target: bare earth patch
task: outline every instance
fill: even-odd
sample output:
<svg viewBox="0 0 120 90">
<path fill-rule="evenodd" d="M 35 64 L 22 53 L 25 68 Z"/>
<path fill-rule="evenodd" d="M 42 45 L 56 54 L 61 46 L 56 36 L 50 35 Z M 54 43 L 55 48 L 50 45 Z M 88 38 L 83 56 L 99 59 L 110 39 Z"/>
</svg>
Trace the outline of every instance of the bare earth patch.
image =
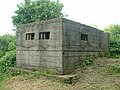
<svg viewBox="0 0 120 90">
<path fill-rule="evenodd" d="M 40 78 L 35 80 L 26 80 L 25 78 L 21 77 L 16 77 L 12 78 L 12 79 L 8 81 L 8 86 L 6 86 L 10 89 L 8 90 L 58 90 L 63 88 L 67 89 L 68 87 L 63 84 L 63 83 L 52 81 L 43 77 L 44 78 Z"/>
<path fill-rule="evenodd" d="M 79 76 L 78 76 L 79 78 L 76 83 L 71 84 L 67 84 L 60 82 L 56 80 L 50 79 L 43 77 L 41 77 L 37 79 L 26 79 L 26 78 L 22 76 L 18 76 L 14 77 L 9 80 L 8 79 L 7 86 L 5 86 L 9 89 L 7 90 L 120 90 L 120 74 L 115 74 L 111 75 L 108 73 L 108 69 L 110 64 L 115 63 L 116 60 L 112 59 L 104 58 L 100 58 L 98 59 L 97 59 L 93 65 L 87 66 L 86 68 L 79 70 L 78 68 L 77 72 L 79 72 Z"/>
</svg>

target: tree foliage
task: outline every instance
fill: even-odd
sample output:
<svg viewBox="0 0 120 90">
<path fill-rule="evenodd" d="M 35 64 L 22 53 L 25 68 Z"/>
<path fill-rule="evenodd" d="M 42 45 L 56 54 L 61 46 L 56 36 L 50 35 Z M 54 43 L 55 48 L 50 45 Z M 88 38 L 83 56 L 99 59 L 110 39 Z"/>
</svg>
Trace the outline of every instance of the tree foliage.
<svg viewBox="0 0 120 90">
<path fill-rule="evenodd" d="M 115 41 L 120 41 L 120 25 L 116 24 L 114 24 L 107 26 L 104 30 L 105 32 L 109 32 L 110 34 L 110 40 Z"/>
<path fill-rule="evenodd" d="M 16 40 L 15 38 L 17 37 L 10 35 L 6 34 L 2 36 L 0 36 L 0 58 L 5 55 L 5 52 L 7 52 L 11 50 L 16 48 L 15 44 Z M 13 45 L 13 46 L 12 47 L 12 45 Z"/>
<path fill-rule="evenodd" d="M 21 3 L 17 5 L 17 10 L 15 11 L 16 15 L 14 16 L 12 16 L 13 23 L 16 27 L 16 25 L 29 23 L 37 21 L 45 20 L 55 18 L 59 18 L 64 16 L 64 14 L 62 12 L 63 5 L 61 2 L 60 4 L 58 0 L 55 2 L 56 1 L 44 0 L 24 0 L 24 3 Z"/>
<path fill-rule="evenodd" d="M 109 32 L 110 34 L 110 53 L 111 55 L 120 54 L 120 25 L 116 24 L 114 24 L 107 26 L 104 30 L 105 32 Z"/>
<path fill-rule="evenodd" d="M 16 57 L 16 37 L 15 36 L 6 34 L 7 35 L 0 36 L 0 48 L 1 46 L 0 51 L 0 80 L 3 78 L 5 73 L 7 72 L 9 67 L 13 67 L 15 65 Z"/>
</svg>

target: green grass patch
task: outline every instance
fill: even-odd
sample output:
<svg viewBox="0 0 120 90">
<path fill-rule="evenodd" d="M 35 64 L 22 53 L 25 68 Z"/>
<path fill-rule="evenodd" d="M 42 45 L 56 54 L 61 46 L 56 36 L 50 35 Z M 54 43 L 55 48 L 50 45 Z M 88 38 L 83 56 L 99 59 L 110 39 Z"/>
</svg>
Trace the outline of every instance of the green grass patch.
<svg viewBox="0 0 120 90">
<path fill-rule="evenodd" d="M 109 56 L 109 58 L 113 58 L 118 59 L 120 58 L 120 55 L 111 55 L 113 56 Z"/>
<path fill-rule="evenodd" d="M 5 82 L 0 82 L 0 90 L 8 90 L 6 87 L 6 82 L 4 81 Z"/>
</svg>

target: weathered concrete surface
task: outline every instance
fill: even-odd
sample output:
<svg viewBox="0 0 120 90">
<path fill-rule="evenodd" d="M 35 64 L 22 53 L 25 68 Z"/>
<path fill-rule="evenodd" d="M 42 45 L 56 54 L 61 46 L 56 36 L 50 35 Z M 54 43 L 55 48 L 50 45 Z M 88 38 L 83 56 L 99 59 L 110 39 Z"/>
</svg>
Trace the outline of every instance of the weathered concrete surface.
<svg viewBox="0 0 120 90">
<path fill-rule="evenodd" d="M 62 18 L 60 19 L 54 19 L 38 22 L 22 25 L 18 26 L 17 29 L 17 67 L 30 68 L 38 68 L 43 67 L 53 69 L 58 73 L 61 74 L 65 74 L 69 73 L 80 64 L 80 60 L 84 58 L 88 55 L 96 55 L 96 57 L 99 53 L 104 51 L 106 54 L 108 51 L 108 47 L 109 39 L 108 34 L 104 34 L 104 32 L 92 27 L 85 25 L 69 20 Z M 49 32 L 49 39 L 39 39 L 42 38 L 39 33 L 43 32 Z M 34 36 L 30 36 L 28 37 L 34 40 L 26 40 L 26 34 L 30 34 L 28 33 L 34 33 Z M 81 36 L 82 34 L 86 35 L 86 40 L 81 40 Z M 107 44 L 106 42 L 107 40 Z"/>
<path fill-rule="evenodd" d="M 80 64 L 80 60 L 84 58 L 88 55 L 94 55 L 99 56 L 97 55 L 103 51 L 103 44 L 104 46 L 103 42 L 104 36 L 103 38 L 104 32 L 92 27 L 88 26 L 72 21 L 65 19 L 63 21 L 63 27 L 62 25 L 63 29 L 62 28 L 63 32 L 63 67 L 64 73 L 67 73 L 74 68 Z M 81 34 L 83 34 L 88 35 L 88 39 L 87 41 L 83 40 L 81 40 Z M 106 46 L 107 48 L 107 45 Z"/>
<path fill-rule="evenodd" d="M 19 26 L 18 25 L 17 34 L 17 67 L 30 68 L 34 68 L 45 67 L 54 69 L 58 72 L 62 73 L 62 29 L 61 31 L 62 24 L 61 19 L 54 19 L 56 20 L 51 20 L 39 22 L 32 23 Z M 43 39 L 39 40 L 39 32 L 50 32 L 50 39 Z M 34 40 L 26 40 L 26 33 L 35 33 L 35 37 Z"/>
</svg>

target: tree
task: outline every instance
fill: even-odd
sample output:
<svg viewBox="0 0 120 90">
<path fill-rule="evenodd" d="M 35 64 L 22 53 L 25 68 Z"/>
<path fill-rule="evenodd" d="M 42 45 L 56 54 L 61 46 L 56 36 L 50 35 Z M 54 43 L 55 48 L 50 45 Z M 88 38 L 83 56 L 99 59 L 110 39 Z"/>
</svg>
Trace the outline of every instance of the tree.
<svg viewBox="0 0 120 90">
<path fill-rule="evenodd" d="M 113 55 L 120 54 L 120 25 L 116 24 L 113 24 L 108 26 L 103 30 L 106 32 L 110 33 L 110 54 Z"/>
<path fill-rule="evenodd" d="M 15 39 L 16 37 L 8 34 L 4 34 L 6 35 L 0 36 L 0 58 L 6 54 L 4 53 L 10 51 L 11 48 L 11 50 L 17 48 L 14 46 L 11 46 L 13 45 L 13 42 L 15 46 L 15 43 L 16 42 Z M 10 44 L 12 43 L 12 45 Z"/>
<path fill-rule="evenodd" d="M 61 2 L 60 4 L 58 0 L 55 2 L 56 1 L 44 0 L 24 0 L 24 3 L 21 3 L 17 5 L 17 10 L 15 11 L 16 15 L 14 16 L 12 16 L 13 24 L 15 26 L 17 25 L 29 23 L 37 21 L 45 20 L 49 19 L 56 18 L 64 17 L 64 14 L 62 12 L 63 5 Z"/>
<path fill-rule="evenodd" d="M 120 25 L 116 24 L 112 24 L 110 25 L 106 27 L 105 27 L 104 31 L 107 32 L 111 33 L 110 34 L 110 40 L 115 41 L 120 41 Z"/>
</svg>

